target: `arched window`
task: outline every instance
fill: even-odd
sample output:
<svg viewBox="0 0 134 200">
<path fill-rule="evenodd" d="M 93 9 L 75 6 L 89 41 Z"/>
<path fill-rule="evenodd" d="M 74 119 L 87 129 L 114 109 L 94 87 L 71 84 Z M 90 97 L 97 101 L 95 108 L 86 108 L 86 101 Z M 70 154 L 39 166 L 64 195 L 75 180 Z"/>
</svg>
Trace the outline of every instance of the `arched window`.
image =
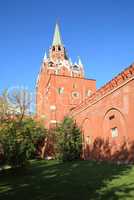
<svg viewBox="0 0 134 200">
<path fill-rule="evenodd" d="M 85 96 L 86 94 L 86 98 L 87 97 L 91 96 L 92 92 L 89 88 L 86 92 Z"/>
<path fill-rule="evenodd" d="M 73 89 L 76 89 L 76 85 L 77 84 L 73 83 Z"/>
<path fill-rule="evenodd" d="M 64 92 L 64 88 L 62 87 L 60 88 L 58 88 L 58 94 L 62 94 Z"/>
<path fill-rule="evenodd" d="M 58 47 L 58 51 L 61 51 L 61 47 L 59 45 Z"/>
<path fill-rule="evenodd" d="M 118 128 L 117 127 L 113 127 L 111 130 L 112 138 L 118 137 Z"/>
<path fill-rule="evenodd" d="M 56 75 L 60 74 L 60 69 L 56 69 L 55 72 Z"/>
<path fill-rule="evenodd" d="M 49 63 L 49 67 L 53 67 L 53 63 L 54 64 L 51 60 Z"/>
</svg>

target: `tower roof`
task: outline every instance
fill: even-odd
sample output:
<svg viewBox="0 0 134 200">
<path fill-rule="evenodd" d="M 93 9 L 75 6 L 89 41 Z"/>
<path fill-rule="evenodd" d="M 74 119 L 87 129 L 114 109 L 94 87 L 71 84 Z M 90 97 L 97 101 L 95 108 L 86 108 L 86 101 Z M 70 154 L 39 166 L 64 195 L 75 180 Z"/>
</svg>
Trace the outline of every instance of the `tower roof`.
<svg viewBox="0 0 134 200">
<path fill-rule="evenodd" d="M 56 23 L 54 34 L 53 41 L 52 45 L 54 46 L 55 45 L 62 45 L 61 35 L 60 32 L 59 25 L 60 24 Z"/>
</svg>

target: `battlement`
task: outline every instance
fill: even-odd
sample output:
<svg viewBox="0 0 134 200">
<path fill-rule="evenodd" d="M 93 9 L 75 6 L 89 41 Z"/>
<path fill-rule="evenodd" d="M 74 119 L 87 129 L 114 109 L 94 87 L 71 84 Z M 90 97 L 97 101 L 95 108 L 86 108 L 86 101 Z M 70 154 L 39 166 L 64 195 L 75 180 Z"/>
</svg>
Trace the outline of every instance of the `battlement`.
<svg viewBox="0 0 134 200">
<path fill-rule="evenodd" d="M 71 109 L 71 113 L 72 115 L 79 110 L 83 108 L 87 105 L 91 105 L 92 104 L 103 97 L 104 96 L 110 92 L 111 92 L 115 89 L 120 86 L 132 77 L 134 76 L 134 63 L 132 64 L 127 68 L 120 73 L 112 79 L 112 80 L 108 82 L 94 93 L 89 97 L 82 101 L 82 103 L 77 106 L 72 110 Z"/>
</svg>

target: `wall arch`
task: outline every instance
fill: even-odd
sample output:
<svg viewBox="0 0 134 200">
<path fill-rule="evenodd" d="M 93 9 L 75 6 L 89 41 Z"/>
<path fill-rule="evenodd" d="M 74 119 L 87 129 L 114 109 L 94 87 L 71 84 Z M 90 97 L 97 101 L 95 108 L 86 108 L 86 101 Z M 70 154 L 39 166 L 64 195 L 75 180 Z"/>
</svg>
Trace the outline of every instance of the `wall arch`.
<svg viewBox="0 0 134 200">
<path fill-rule="evenodd" d="M 84 119 L 83 120 L 81 124 L 81 127 L 83 135 L 84 144 L 86 145 L 90 145 L 92 143 L 93 139 L 93 129 L 91 121 L 88 117 Z"/>
<path fill-rule="evenodd" d="M 111 108 L 107 110 L 104 115 L 102 123 L 102 137 L 106 139 L 107 138 L 109 138 L 112 142 L 120 144 L 121 142 L 126 141 L 127 141 L 128 137 L 127 136 L 127 128 L 125 116 L 123 114 L 119 109 L 115 108 Z"/>
<path fill-rule="evenodd" d="M 124 119 L 126 123 L 125 115 L 124 117 L 123 113 L 117 108 L 113 107 L 109 109 L 105 112 L 103 119 L 104 119 L 108 112 L 109 114 L 109 112 L 114 110 L 120 113 Z"/>
</svg>

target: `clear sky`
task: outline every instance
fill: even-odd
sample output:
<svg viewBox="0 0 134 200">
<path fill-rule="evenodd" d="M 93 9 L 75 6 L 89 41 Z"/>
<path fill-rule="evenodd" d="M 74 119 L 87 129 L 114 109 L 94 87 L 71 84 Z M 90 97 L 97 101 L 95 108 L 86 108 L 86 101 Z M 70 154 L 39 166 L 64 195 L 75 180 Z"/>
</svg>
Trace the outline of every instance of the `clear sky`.
<svg viewBox="0 0 134 200">
<path fill-rule="evenodd" d="M 134 0 L 0 0 L 0 92 L 5 88 L 20 86 L 25 86 L 32 90 L 35 88 L 35 82 L 45 50 L 47 51 L 52 42 L 55 23 L 57 19 L 60 21 L 60 26 L 63 40 L 69 55 L 74 62 L 78 56 L 80 56 L 85 67 L 86 77 L 96 79 L 97 81 L 97 87 L 101 86 L 126 67 L 130 65 L 134 60 Z"/>
</svg>

